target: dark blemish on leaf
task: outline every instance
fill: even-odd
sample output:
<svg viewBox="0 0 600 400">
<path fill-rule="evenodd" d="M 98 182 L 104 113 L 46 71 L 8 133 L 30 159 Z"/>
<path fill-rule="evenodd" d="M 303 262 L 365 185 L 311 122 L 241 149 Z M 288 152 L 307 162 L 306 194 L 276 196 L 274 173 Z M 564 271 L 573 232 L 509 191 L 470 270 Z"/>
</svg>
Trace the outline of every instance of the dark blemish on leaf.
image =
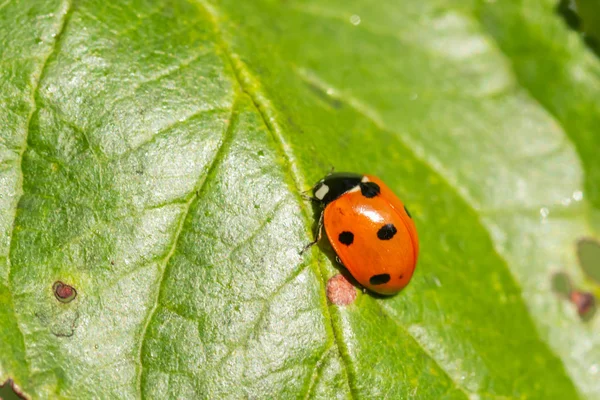
<svg viewBox="0 0 600 400">
<path fill-rule="evenodd" d="M 584 238 L 577 241 L 577 254 L 580 266 L 585 275 L 600 285 L 600 243 L 596 240 L 592 238 Z"/>
<path fill-rule="evenodd" d="M 569 277 L 566 273 L 560 272 L 552 275 L 552 287 L 554 292 L 558 294 L 561 298 L 566 299 L 576 307 L 578 314 L 585 323 L 593 318 L 597 310 L 595 297 L 592 293 L 576 289 L 574 289 Z"/>
<path fill-rule="evenodd" d="M 585 317 L 585 316 L 592 311 L 595 305 L 595 298 L 593 294 L 589 292 L 584 292 L 576 290 L 571 292 L 570 297 L 571 302 L 576 306 L 578 313 L 581 317 Z"/>
<path fill-rule="evenodd" d="M 339 305 L 349 305 L 355 300 L 356 296 L 356 290 L 352 284 L 342 275 L 338 274 L 328 280 L 326 288 L 327 297 L 332 304 Z"/>
<path fill-rule="evenodd" d="M 14 399 L 18 399 L 27 400 L 27 398 L 20 389 L 10 377 L 4 383 L 0 385 L 0 399 L 9 400 Z"/>
<path fill-rule="evenodd" d="M 293 132 L 297 132 L 301 135 L 305 133 L 305 131 L 302 127 L 298 126 L 294 120 L 290 115 L 289 117 L 288 115 L 287 120 L 290 126 L 294 128 Z"/>
<path fill-rule="evenodd" d="M 397 232 L 397 230 L 393 224 L 386 224 L 378 230 L 377 235 L 377 237 L 381 240 L 388 240 L 392 239 Z"/>
<path fill-rule="evenodd" d="M 68 303 L 74 300 L 77 296 L 77 292 L 75 288 L 60 281 L 56 281 L 53 285 L 53 291 L 55 296 L 57 300 L 63 303 Z"/>
<path fill-rule="evenodd" d="M 581 26 L 581 21 L 576 9 L 572 1 L 570 0 L 561 0 L 557 6 L 556 10 L 558 14 L 562 16 L 569 27 L 574 30 L 580 30 Z"/>
<path fill-rule="evenodd" d="M 73 336 L 75 332 L 75 329 L 77 321 L 80 315 L 79 312 L 76 312 L 74 317 L 70 325 L 64 324 L 63 326 L 55 327 L 52 330 L 52 334 L 57 337 L 64 337 L 68 338 Z"/>
<path fill-rule="evenodd" d="M 389 282 L 391 278 L 389 274 L 385 273 L 386 274 L 382 274 L 374 275 L 372 276 L 369 281 L 371 285 L 379 285 L 384 284 Z"/>
<path fill-rule="evenodd" d="M 373 182 L 361 182 L 360 185 L 361 192 L 364 197 L 368 198 L 372 198 L 380 194 L 380 186 Z"/>
<path fill-rule="evenodd" d="M 257 154 L 259 157 L 263 157 L 264 156 L 264 152 L 263 150 L 259 150 Z"/>
<path fill-rule="evenodd" d="M 580 34 L 583 40 L 588 47 L 598 55 L 600 55 L 600 38 L 594 36 L 595 32 L 588 27 L 595 25 L 590 23 L 586 24 L 586 21 L 582 18 L 580 10 L 578 10 L 576 1 L 570 0 L 561 0 L 556 7 L 556 11 L 564 20 L 568 27 Z M 588 3 L 593 4 L 593 1 Z"/>
<path fill-rule="evenodd" d="M 351 245 L 352 244 L 354 239 L 354 235 L 353 233 L 348 231 L 343 231 L 345 232 L 340 233 L 338 237 L 339 241 L 343 244 L 347 246 Z"/>
<path fill-rule="evenodd" d="M 572 290 L 571 282 L 568 275 L 562 272 L 558 272 L 552 276 L 552 288 L 555 293 L 566 298 L 569 297 Z"/>
<path fill-rule="evenodd" d="M 320 99 L 331 107 L 335 109 L 340 109 L 344 104 L 337 98 L 333 96 L 333 92 L 329 91 L 325 91 L 321 86 L 314 83 L 309 80 L 305 79 L 303 81 L 311 91 L 313 93 Z"/>
<path fill-rule="evenodd" d="M 111 260 L 110 263 L 113 267 L 115 265 L 115 261 L 113 260 Z"/>
</svg>

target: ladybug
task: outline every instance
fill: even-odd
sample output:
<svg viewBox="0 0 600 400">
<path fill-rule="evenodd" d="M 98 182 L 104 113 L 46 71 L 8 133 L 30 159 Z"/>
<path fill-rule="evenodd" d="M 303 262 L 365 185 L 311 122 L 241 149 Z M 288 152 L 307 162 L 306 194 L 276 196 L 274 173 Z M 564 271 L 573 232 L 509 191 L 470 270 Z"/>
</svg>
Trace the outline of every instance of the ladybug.
<svg viewBox="0 0 600 400">
<path fill-rule="evenodd" d="M 313 200 L 322 207 L 319 219 L 317 236 L 315 241 L 308 244 L 304 250 L 319 242 L 323 228 L 340 262 L 362 286 L 376 293 L 387 295 L 395 294 L 409 283 L 416 265 L 419 248 L 417 233 L 415 225 L 408 210 L 396 195 L 379 178 L 369 175 L 341 172 L 328 174 L 312 188 Z"/>
</svg>

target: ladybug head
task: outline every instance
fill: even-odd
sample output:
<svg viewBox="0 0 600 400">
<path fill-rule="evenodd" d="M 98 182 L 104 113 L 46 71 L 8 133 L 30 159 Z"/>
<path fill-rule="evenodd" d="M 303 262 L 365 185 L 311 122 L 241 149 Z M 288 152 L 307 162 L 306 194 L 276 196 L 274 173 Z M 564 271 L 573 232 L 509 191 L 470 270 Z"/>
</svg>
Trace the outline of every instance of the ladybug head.
<svg viewBox="0 0 600 400">
<path fill-rule="evenodd" d="M 341 196 L 345 193 L 359 186 L 362 192 L 364 186 L 366 190 L 377 191 L 372 194 L 375 195 L 379 193 L 379 188 L 372 187 L 374 184 L 365 179 L 364 175 L 353 173 L 341 172 L 328 175 L 316 184 L 313 189 L 313 197 L 324 206 L 328 204 Z"/>
</svg>

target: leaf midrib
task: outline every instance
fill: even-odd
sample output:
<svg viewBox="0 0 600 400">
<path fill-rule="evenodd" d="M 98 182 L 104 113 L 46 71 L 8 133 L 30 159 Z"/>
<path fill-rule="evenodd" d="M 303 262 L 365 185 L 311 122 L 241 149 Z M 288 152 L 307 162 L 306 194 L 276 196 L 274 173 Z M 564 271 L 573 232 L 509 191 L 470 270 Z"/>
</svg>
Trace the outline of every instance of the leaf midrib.
<svg viewBox="0 0 600 400">
<path fill-rule="evenodd" d="M 267 98 L 252 87 L 260 87 L 259 83 L 250 71 L 235 53 L 231 51 L 225 40 L 217 22 L 218 18 L 212 7 L 201 0 L 196 0 L 211 18 L 218 41 L 218 45 L 229 61 L 240 89 L 249 96 L 262 118 L 265 125 L 279 146 L 290 167 L 287 171 L 295 185 L 290 184 L 290 189 L 295 193 L 299 187 L 308 187 L 306 180 L 294 166 L 293 152 L 283 137 L 282 129 L 278 126 L 275 118 L 267 114 L 273 107 Z M 351 398 L 359 398 L 352 380 L 349 366 L 352 362 L 341 349 L 345 347 L 342 339 L 343 333 L 334 322 L 329 308 L 326 304 L 322 309 L 323 313 L 329 322 L 334 343 L 340 357 Z M 447 377 L 451 383 L 468 398 L 468 394 L 437 361 L 432 355 L 423 351 Z M 326 277 L 327 273 L 321 255 L 315 257 L 320 276 L 322 287 L 322 295 L 324 295 L 323 289 L 326 285 Z M 298 198 L 298 203 L 301 204 L 302 212 L 307 222 L 307 226 L 311 226 L 312 217 L 309 211 Z M 357 110 L 362 115 L 375 122 L 372 118 Z M 308 386 L 307 393 L 312 389 L 312 384 Z M 314 368 L 320 368 L 318 361 Z M 260 100 L 265 97 L 265 104 Z M 328 348 L 323 354 L 329 353 Z M 416 339 L 410 335 L 417 344 Z"/>
<path fill-rule="evenodd" d="M 291 193 L 297 193 L 297 187 L 307 187 L 306 181 L 295 167 L 293 154 L 274 118 L 266 114 L 273 108 L 270 104 L 262 104 L 260 94 L 251 86 L 259 86 L 257 81 L 245 66 L 230 49 L 219 26 L 217 14 L 210 5 L 202 0 L 195 0 L 211 20 L 217 40 L 217 44 L 229 62 L 237 83 L 242 92 L 248 95 L 262 119 L 265 126 L 279 146 L 279 150 L 288 162 L 286 170 L 294 184 L 288 183 Z M 324 288 L 326 283 L 325 277 L 326 273 L 321 257 L 314 258 L 322 285 L 321 294 L 322 311 L 325 317 L 329 322 L 328 332 L 332 337 L 333 341 L 342 360 L 341 364 L 344 369 L 344 375 L 347 382 L 350 396 L 353 399 L 358 397 L 352 384 L 347 365 L 351 362 L 345 359 L 341 350 L 339 337 L 325 298 Z M 303 215 L 309 227 L 311 218 L 309 210 L 301 201 L 300 197 L 296 194 L 297 203 L 301 205 Z M 328 353 L 330 347 L 328 345 L 319 359 L 323 358 L 323 354 Z M 311 390 L 310 381 L 306 392 Z M 314 368 L 320 367 L 318 361 Z"/>
</svg>

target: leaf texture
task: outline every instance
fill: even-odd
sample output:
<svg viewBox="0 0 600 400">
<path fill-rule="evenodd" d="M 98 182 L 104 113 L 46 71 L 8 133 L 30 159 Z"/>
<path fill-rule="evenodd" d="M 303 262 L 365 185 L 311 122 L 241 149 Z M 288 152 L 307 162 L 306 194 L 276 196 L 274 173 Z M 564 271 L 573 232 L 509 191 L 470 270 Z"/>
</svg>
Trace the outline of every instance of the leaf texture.
<svg viewBox="0 0 600 400">
<path fill-rule="evenodd" d="M 564 270 L 578 283 L 584 279 L 576 264 L 576 239 L 599 234 L 598 138 L 594 131 L 600 117 L 596 96 L 600 83 L 600 63 L 554 13 L 552 2 L 521 1 L 510 5 L 473 1 L 379 2 L 377 6 L 365 1 L 125 1 L 111 4 L 95 0 L 7 2 L 0 3 L 0 30 L 2 38 L 0 137 L 0 257 L 0 381 L 11 377 L 34 398 L 429 398 L 433 399 L 600 398 L 598 318 L 583 324 L 570 304 L 551 293 L 552 274 Z M 423 243 L 418 268 L 411 284 L 396 297 L 382 298 L 359 292 L 355 303 L 343 308 L 327 303 L 325 282 L 339 272 L 327 243 L 302 256 L 298 252 L 311 240 L 315 211 L 299 196 L 332 167 L 380 176 L 408 203 Z M 67 304 L 56 300 L 51 288 L 56 280 L 75 286 L 78 296 Z"/>
</svg>

